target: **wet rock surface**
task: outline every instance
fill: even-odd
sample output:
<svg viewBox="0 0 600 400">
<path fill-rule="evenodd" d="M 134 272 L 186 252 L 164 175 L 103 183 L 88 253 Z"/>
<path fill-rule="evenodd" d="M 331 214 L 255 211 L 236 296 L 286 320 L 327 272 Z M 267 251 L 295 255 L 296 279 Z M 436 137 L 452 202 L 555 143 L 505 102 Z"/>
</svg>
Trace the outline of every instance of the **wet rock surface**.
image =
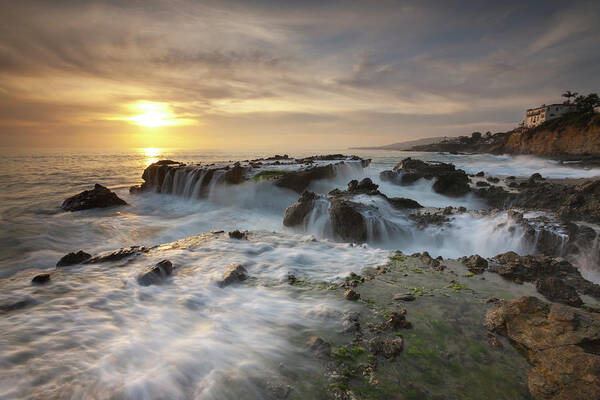
<svg viewBox="0 0 600 400">
<path fill-rule="evenodd" d="M 305 191 L 295 204 L 293 204 L 286 208 L 284 215 L 283 222 L 284 226 L 288 226 L 291 227 L 295 226 L 302 225 L 306 218 L 310 213 L 313 209 L 315 204 L 315 200 L 321 197 L 313 192 Z"/>
<path fill-rule="evenodd" d="M 329 211 L 333 236 L 344 241 L 357 242 L 364 242 L 368 239 L 367 225 L 362 213 L 358 210 L 364 210 L 369 207 L 362 204 L 349 201 L 342 199 L 333 199 Z"/>
<path fill-rule="evenodd" d="M 37 275 L 32 278 L 32 284 L 41 285 L 45 284 L 50 282 L 51 278 L 51 275 L 48 273 L 43 273 Z"/>
<path fill-rule="evenodd" d="M 218 282 L 218 287 L 225 287 L 233 284 L 240 283 L 247 279 L 248 279 L 248 275 L 247 270 L 243 265 L 239 264 L 231 264 L 224 273 L 222 280 Z"/>
<path fill-rule="evenodd" d="M 467 266 L 468 270 L 475 274 L 480 274 L 484 272 L 487 268 L 488 264 L 487 260 L 476 254 L 471 256 L 463 261 L 466 266 Z"/>
<path fill-rule="evenodd" d="M 128 204 L 107 188 L 99 184 L 95 184 L 93 189 L 84 191 L 74 196 L 65 199 L 61 206 L 64 211 L 78 211 L 96 208 L 102 208 L 126 205 Z"/>
<path fill-rule="evenodd" d="M 157 263 L 156 265 L 149 267 L 138 276 L 137 279 L 138 283 L 143 286 L 147 286 L 159 284 L 164 283 L 169 276 L 171 276 L 174 270 L 174 267 L 171 261 L 167 260 L 164 260 Z"/>
<path fill-rule="evenodd" d="M 61 267 L 73 265 L 81 263 L 91 258 L 91 255 L 81 250 L 77 252 L 71 252 L 64 256 L 57 262 L 56 266 Z"/>
<path fill-rule="evenodd" d="M 537 280 L 536 287 L 537 291 L 542 294 L 548 299 L 552 301 L 566 304 L 572 306 L 577 307 L 581 306 L 583 302 L 577 293 L 575 288 L 565 283 L 562 279 L 554 277 L 550 277 L 548 278 Z"/>
<path fill-rule="evenodd" d="M 469 192 L 468 177 L 463 170 L 457 170 L 453 164 L 430 162 L 426 162 L 419 160 L 410 158 L 406 158 L 396 165 L 392 171 L 383 171 L 380 175 L 380 179 L 403 185 L 409 185 L 420 179 L 435 180 L 433 187 L 434 191 L 440 194 L 451 196 L 462 196 Z"/>
<path fill-rule="evenodd" d="M 100 254 L 95 256 L 88 259 L 83 263 L 87 264 L 91 264 L 109 262 L 119 261 L 126 258 L 149 252 L 153 247 L 141 246 L 131 246 L 133 247 L 119 249 L 119 250 L 107 253 Z"/>
<path fill-rule="evenodd" d="M 546 303 L 534 297 L 522 297 L 509 302 L 502 301 L 495 304 L 488 310 L 485 320 L 486 328 L 508 338 L 514 346 L 523 351 L 532 367 L 528 382 L 531 394 L 538 400 L 547 400 L 588 399 L 597 398 L 600 393 L 600 314 L 586 311 L 564 305 Z"/>
<path fill-rule="evenodd" d="M 238 230 L 235 230 L 230 232 L 229 231 L 228 235 L 231 239 L 242 240 L 247 240 L 247 232 L 243 232 Z"/>
</svg>

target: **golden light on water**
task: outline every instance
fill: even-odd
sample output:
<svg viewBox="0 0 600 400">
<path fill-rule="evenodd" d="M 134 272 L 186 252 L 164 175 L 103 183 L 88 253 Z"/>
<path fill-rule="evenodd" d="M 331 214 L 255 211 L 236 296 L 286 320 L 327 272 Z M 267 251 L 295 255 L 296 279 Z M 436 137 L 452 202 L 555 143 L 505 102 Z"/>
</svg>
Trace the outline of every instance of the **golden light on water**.
<svg viewBox="0 0 600 400">
<path fill-rule="evenodd" d="M 159 148 L 144 148 L 140 150 L 144 153 L 144 154 L 146 158 L 146 165 L 149 165 L 155 162 L 159 161 L 159 157 L 161 153 L 161 149 Z"/>
</svg>

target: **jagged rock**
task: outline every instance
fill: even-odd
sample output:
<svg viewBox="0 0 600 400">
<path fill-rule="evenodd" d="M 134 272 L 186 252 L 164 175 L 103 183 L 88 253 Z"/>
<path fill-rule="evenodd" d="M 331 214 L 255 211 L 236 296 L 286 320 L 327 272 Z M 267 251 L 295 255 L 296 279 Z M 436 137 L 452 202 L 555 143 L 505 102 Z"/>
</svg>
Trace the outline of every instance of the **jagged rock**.
<svg viewBox="0 0 600 400">
<path fill-rule="evenodd" d="M 419 160 L 407 158 L 398 163 L 394 168 L 394 172 L 401 173 L 400 178 L 392 178 L 392 174 L 388 172 L 384 173 L 385 179 L 393 182 L 400 181 L 400 184 L 406 185 L 411 184 L 417 180 L 422 178 L 427 179 L 436 179 L 433 185 L 433 189 L 438 193 L 453 196 L 458 196 L 463 195 L 469 192 L 468 178 L 466 174 L 463 170 L 456 170 L 454 164 L 438 163 L 433 162 L 429 163 Z"/>
<path fill-rule="evenodd" d="M 86 264 L 91 264 L 98 263 L 119 261 L 120 260 L 128 257 L 145 253 L 151 250 L 151 247 L 141 246 L 133 246 L 128 248 L 124 248 L 105 254 L 98 255 L 85 261 Z"/>
<path fill-rule="evenodd" d="M 289 172 L 279 178 L 276 182 L 276 186 L 290 189 L 298 193 L 304 192 L 313 181 L 335 177 L 334 165 L 330 164 L 328 165 L 314 167 L 306 170 Z"/>
<path fill-rule="evenodd" d="M 396 330 L 400 329 L 411 328 L 412 326 L 411 322 L 406 320 L 406 316 L 407 310 L 403 309 L 396 312 L 391 313 L 388 319 L 385 323 L 387 329 Z"/>
<path fill-rule="evenodd" d="M 479 171 L 481 172 L 476 173 L 475 176 L 478 177 L 483 177 L 485 175 L 484 171 Z"/>
<path fill-rule="evenodd" d="M 379 176 L 382 181 L 385 181 L 395 183 L 400 183 L 400 179 L 399 174 L 395 172 L 390 170 L 386 170 L 381 172 Z"/>
<path fill-rule="evenodd" d="M 329 212 L 332 230 L 335 237 L 345 241 L 349 241 L 361 243 L 367 241 L 367 224 L 359 210 L 367 208 L 367 206 L 341 199 L 335 199 L 331 201 Z"/>
<path fill-rule="evenodd" d="M 386 337 L 376 336 L 369 341 L 369 348 L 372 353 L 376 355 L 381 355 L 388 359 L 396 356 L 402 352 L 403 348 L 403 339 L 399 337 L 395 338 L 390 338 Z"/>
<path fill-rule="evenodd" d="M 242 232 L 238 230 L 235 230 L 230 232 L 229 231 L 228 235 L 230 238 L 240 240 L 247 240 L 247 232 Z"/>
<path fill-rule="evenodd" d="M 302 195 L 297 202 L 293 204 L 286 208 L 284 215 L 283 222 L 284 226 L 292 227 L 295 226 L 302 225 L 305 219 L 310 213 L 313 209 L 315 200 L 320 197 L 313 192 L 308 191 L 304 191 Z"/>
<path fill-rule="evenodd" d="M 424 252 L 420 255 L 420 259 L 429 266 L 433 268 L 438 271 L 443 269 L 439 260 L 432 258 L 426 250 L 425 252 Z"/>
<path fill-rule="evenodd" d="M 148 286 L 163 283 L 172 273 L 174 269 L 172 262 L 168 260 L 163 260 L 153 266 L 149 267 L 143 272 L 138 276 L 137 280 L 139 284 L 143 286 Z"/>
<path fill-rule="evenodd" d="M 116 194 L 100 184 L 95 184 L 94 189 L 84 191 L 74 196 L 65 199 L 61 206 L 62 209 L 66 211 L 77 211 L 95 208 L 104 208 L 113 206 L 128 205 L 125 201 L 119 198 Z"/>
<path fill-rule="evenodd" d="M 31 282 L 34 284 L 41 285 L 48 283 L 51 279 L 51 275 L 48 273 L 41 273 L 43 274 L 39 274 L 33 277 Z"/>
<path fill-rule="evenodd" d="M 530 182 L 534 182 L 539 180 L 543 180 L 543 178 L 541 174 L 539 173 L 535 173 L 531 175 L 528 180 Z"/>
<path fill-rule="evenodd" d="M 353 289 L 349 289 L 345 291 L 344 296 L 347 300 L 355 301 L 360 299 L 360 294 L 354 290 Z"/>
<path fill-rule="evenodd" d="M 297 280 L 296 276 L 290 273 L 287 277 L 287 280 L 290 285 L 293 285 Z"/>
<path fill-rule="evenodd" d="M 532 367 L 528 381 L 530 392 L 536 400 L 552 400 L 595 399 L 600 393 L 600 314 L 586 311 L 560 304 L 548 304 L 534 297 L 521 297 L 510 302 L 500 301 L 493 305 L 486 314 L 485 323 L 487 328 L 508 338 L 512 344 L 524 353 Z"/>
<path fill-rule="evenodd" d="M 238 162 L 231 168 L 226 172 L 225 177 L 225 181 L 231 184 L 239 184 L 245 181 L 246 179 L 244 175 L 245 169 L 246 168 L 241 167 L 240 163 Z"/>
<path fill-rule="evenodd" d="M 463 261 L 469 271 L 475 274 L 481 274 L 487 269 L 488 265 L 488 261 L 484 258 L 476 254 L 475 254 Z"/>
<path fill-rule="evenodd" d="M 315 336 L 312 336 L 307 343 L 309 351 L 317 358 L 322 359 L 326 359 L 330 357 L 331 351 L 331 345 L 319 337 Z"/>
<path fill-rule="evenodd" d="M 359 192 L 366 193 L 378 190 L 379 185 L 373 183 L 370 178 L 365 178 L 360 181 L 354 180 L 350 181 L 348 185 L 348 192 L 354 193 Z"/>
<path fill-rule="evenodd" d="M 536 286 L 537 291 L 550 300 L 553 301 L 566 304 L 571 306 L 578 307 L 582 305 L 583 303 L 575 288 L 566 284 L 561 278 L 550 277 L 545 279 L 541 279 L 537 281 Z"/>
<path fill-rule="evenodd" d="M 246 268 L 240 264 L 231 264 L 224 273 L 223 280 L 218 282 L 219 287 L 223 287 L 228 286 L 232 284 L 241 282 L 247 279 L 248 277 Z"/>
<path fill-rule="evenodd" d="M 483 181 L 478 181 L 477 183 L 476 181 L 476 186 L 479 187 L 488 187 L 491 185 L 487 182 Z"/>
<path fill-rule="evenodd" d="M 61 258 L 56 265 L 57 267 L 61 267 L 73 265 L 81 263 L 91 258 L 91 255 L 81 250 L 80 249 L 77 253 L 73 252 L 69 253 Z"/>
</svg>

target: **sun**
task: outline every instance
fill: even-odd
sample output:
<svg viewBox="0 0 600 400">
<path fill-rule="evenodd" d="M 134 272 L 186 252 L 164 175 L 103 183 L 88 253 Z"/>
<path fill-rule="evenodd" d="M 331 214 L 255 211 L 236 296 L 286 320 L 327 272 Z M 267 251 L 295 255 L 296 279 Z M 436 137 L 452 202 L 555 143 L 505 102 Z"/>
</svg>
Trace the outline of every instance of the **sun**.
<svg viewBox="0 0 600 400">
<path fill-rule="evenodd" d="M 174 125 L 178 122 L 174 114 L 171 110 L 168 104 L 156 102 L 141 102 L 134 105 L 133 108 L 137 111 L 142 113 L 133 116 L 127 119 L 138 125 L 151 128 Z"/>
</svg>

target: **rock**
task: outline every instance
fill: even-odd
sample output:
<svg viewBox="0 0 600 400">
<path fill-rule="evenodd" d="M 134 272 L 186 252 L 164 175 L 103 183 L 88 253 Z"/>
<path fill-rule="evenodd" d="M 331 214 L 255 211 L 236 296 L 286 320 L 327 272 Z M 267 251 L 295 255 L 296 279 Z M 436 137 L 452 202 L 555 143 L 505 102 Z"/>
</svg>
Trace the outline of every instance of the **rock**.
<svg viewBox="0 0 600 400">
<path fill-rule="evenodd" d="M 541 174 L 539 173 L 535 173 L 531 175 L 528 180 L 529 182 L 533 182 L 541 180 L 543 180 L 543 178 Z"/>
<path fill-rule="evenodd" d="M 86 264 L 90 264 L 107 262 L 111 262 L 118 261 L 125 258 L 143 253 L 150 251 L 153 247 L 139 246 L 133 246 L 128 248 L 124 248 L 105 254 L 98 255 L 85 261 Z"/>
<path fill-rule="evenodd" d="M 240 240 L 247 240 L 247 232 L 242 232 L 238 230 L 235 230 L 228 233 L 228 234 L 230 238 Z"/>
<path fill-rule="evenodd" d="M 393 207 L 397 209 L 409 209 L 424 208 L 421 204 L 414 200 L 406 198 L 400 198 L 397 197 L 393 198 L 387 198 L 387 200 L 392 206 Z"/>
<path fill-rule="evenodd" d="M 287 277 L 287 280 L 290 285 L 293 285 L 297 280 L 296 276 L 290 273 Z"/>
<path fill-rule="evenodd" d="M 95 208 L 104 208 L 113 206 L 128 205 L 125 201 L 119 198 L 116 194 L 100 184 L 95 184 L 94 189 L 84 191 L 79 194 L 68 198 L 62 203 L 61 208 L 66 211 L 77 211 Z"/>
<path fill-rule="evenodd" d="M 550 277 L 545 279 L 541 279 L 537 281 L 536 286 L 537 291 L 543 295 L 549 300 L 577 307 L 581 306 L 583 303 L 577 292 L 573 287 L 566 284 L 562 279 L 554 277 Z"/>
<path fill-rule="evenodd" d="M 393 300 L 400 301 L 406 301 L 408 302 L 413 301 L 416 299 L 415 296 L 410 293 L 399 293 L 393 296 Z"/>
<path fill-rule="evenodd" d="M 411 322 L 406 320 L 406 316 L 407 310 L 403 309 L 396 312 L 392 312 L 386 322 L 386 328 L 388 329 L 395 330 L 407 328 L 411 328 L 412 326 Z"/>
<path fill-rule="evenodd" d="M 342 320 L 343 333 L 352 333 L 360 331 L 360 329 L 359 314 L 355 312 L 351 312 L 346 314 Z"/>
<path fill-rule="evenodd" d="M 240 163 L 238 162 L 239 163 L 235 163 L 233 167 L 228 170 L 225 174 L 225 180 L 227 183 L 234 184 L 239 184 L 245 181 L 246 180 L 244 175 L 245 169 L 246 168 L 241 167 Z"/>
<path fill-rule="evenodd" d="M 534 297 L 522 297 L 508 302 L 502 301 L 493 305 L 486 314 L 486 327 L 491 331 L 507 337 L 513 345 L 523 352 L 532 366 L 528 381 L 529 389 L 534 398 L 540 400 L 596 399 L 600 391 L 600 314 L 560 304 L 548 304 Z"/>
<path fill-rule="evenodd" d="M 382 181 L 385 181 L 395 183 L 400 183 L 400 178 L 397 172 L 395 172 L 390 170 L 386 170 L 381 172 L 379 176 Z"/>
<path fill-rule="evenodd" d="M 496 177 L 488 177 L 485 179 L 489 182 L 494 183 L 498 183 L 500 179 Z"/>
<path fill-rule="evenodd" d="M 514 176 L 510 176 L 506 177 L 506 180 L 514 180 L 517 178 Z"/>
<path fill-rule="evenodd" d="M 231 264 L 224 273 L 223 280 L 217 283 L 220 287 L 224 287 L 228 286 L 232 284 L 241 282 L 247 279 L 248 277 L 246 268 L 240 264 Z"/>
<path fill-rule="evenodd" d="M 148 286 L 163 283 L 172 273 L 174 269 L 172 262 L 168 260 L 163 260 L 153 266 L 149 267 L 138 276 L 137 280 L 139 284 L 143 286 Z"/>
<path fill-rule="evenodd" d="M 334 165 L 330 164 L 328 165 L 314 167 L 306 170 L 289 172 L 279 178 L 276 182 L 276 186 L 290 189 L 298 193 L 304 192 L 313 181 L 335 177 Z M 344 164 L 342 162 L 338 164 Z"/>
<path fill-rule="evenodd" d="M 320 197 L 313 192 L 308 191 L 304 191 L 298 201 L 286 208 L 284 215 L 283 222 L 284 226 L 292 227 L 302 225 L 307 217 L 313 209 L 315 204 L 315 200 Z"/>
<path fill-rule="evenodd" d="M 0 303 L 0 312 L 8 312 L 20 310 L 36 305 L 39 302 L 33 298 L 27 296 L 21 299 L 9 301 L 4 303 Z"/>
<path fill-rule="evenodd" d="M 308 340 L 307 345 L 309 350 L 316 358 L 323 359 L 329 358 L 331 353 L 331 345 L 319 337 L 313 336 Z"/>
<path fill-rule="evenodd" d="M 56 266 L 61 267 L 73 265 L 81 263 L 91 258 L 91 255 L 81 250 L 76 253 L 72 252 L 64 256 L 57 262 Z"/>
<path fill-rule="evenodd" d="M 333 233 L 336 238 L 346 241 L 361 243 L 367 241 L 367 226 L 363 216 L 358 210 L 366 208 L 366 206 L 356 203 L 341 199 L 332 199 L 329 214 Z"/>
<path fill-rule="evenodd" d="M 355 180 L 350 181 L 348 185 L 348 192 L 362 192 L 364 193 L 378 190 L 379 185 L 373 183 L 370 178 L 364 178 L 359 182 Z"/>
<path fill-rule="evenodd" d="M 480 256 L 476 254 L 466 259 L 464 263 L 469 271 L 475 274 L 481 274 L 487 269 L 488 265 L 488 261 Z"/>
<path fill-rule="evenodd" d="M 396 356 L 402 352 L 403 348 L 403 339 L 399 337 L 393 338 L 389 338 L 380 336 L 376 336 L 369 341 L 369 348 L 372 353 L 376 355 L 381 355 L 388 359 Z"/>
<path fill-rule="evenodd" d="M 427 251 L 426 251 L 421 254 L 420 259 L 424 262 L 429 266 L 439 271 L 444 269 L 439 261 L 431 257 Z"/>
<path fill-rule="evenodd" d="M 353 301 L 359 300 L 360 298 L 360 294 L 354 290 L 353 289 L 349 289 L 345 291 L 344 295 L 346 299 Z"/>
<path fill-rule="evenodd" d="M 476 186 L 479 187 L 488 187 L 491 185 L 487 182 L 483 181 L 478 181 L 477 183 L 476 181 Z"/>
<path fill-rule="evenodd" d="M 478 177 L 483 177 L 485 175 L 484 171 L 479 171 L 481 172 L 476 173 L 475 176 Z"/>
<path fill-rule="evenodd" d="M 450 196 L 460 196 L 469 192 L 468 178 L 466 174 L 463 170 L 456 170 L 454 164 L 438 163 L 433 162 L 429 163 L 423 161 L 406 158 L 399 163 L 394 167 L 394 171 L 401 173 L 400 183 L 405 185 L 410 184 L 421 178 L 428 179 L 436 179 L 433 185 L 433 189 L 438 193 Z"/>
<path fill-rule="evenodd" d="M 51 275 L 48 273 L 41 273 L 43 274 L 39 274 L 33 277 L 31 282 L 34 284 L 41 285 L 48 283 L 51 279 Z"/>
<path fill-rule="evenodd" d="M 501 341 L 494 335 L 490 333 L 488 335 L 488 341 L 490 345 L 496 348 L 502 349 L 503 347 L 503 345 Z"/>
</svg>

